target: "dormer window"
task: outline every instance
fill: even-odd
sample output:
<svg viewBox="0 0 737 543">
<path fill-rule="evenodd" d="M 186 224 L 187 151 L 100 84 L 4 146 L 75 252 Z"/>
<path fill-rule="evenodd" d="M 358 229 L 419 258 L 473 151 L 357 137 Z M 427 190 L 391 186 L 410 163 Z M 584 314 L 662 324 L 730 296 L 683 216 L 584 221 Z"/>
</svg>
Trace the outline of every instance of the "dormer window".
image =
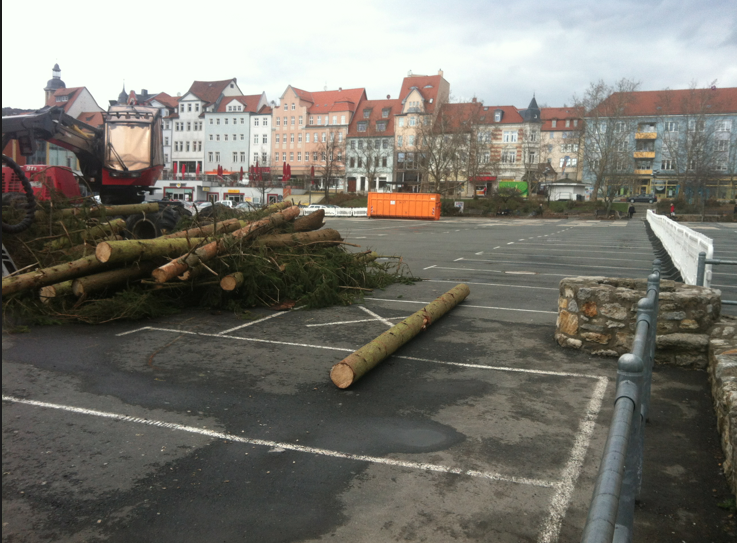
<svg viewBox="0 0 737 543">
<path fill-rule="evenodd" d="M 390 108 L 385 108 L 383 109 L 382 110 L 382 118 L 389 118 Z"/>
<path fill-rule="evenodd" d="M 557 120 L 555 119 L 554 118 L 551 122 L 551 124 L 552 128 L 556 128 L 557 124 Z"/>
<path fill-rule="evenodd" d="M 501 121 L 503 117 L 503 111 L 498 109 L 494 111 L 494 122 L 501 122 Z"/>
<path fill-rule="evenodd" d="M 369 108 L 367 108 L 363 110 L 363 117 L 364 119 L 368 119 L 370 117 L 371 113 L 372 110 Z"/>
</svg>

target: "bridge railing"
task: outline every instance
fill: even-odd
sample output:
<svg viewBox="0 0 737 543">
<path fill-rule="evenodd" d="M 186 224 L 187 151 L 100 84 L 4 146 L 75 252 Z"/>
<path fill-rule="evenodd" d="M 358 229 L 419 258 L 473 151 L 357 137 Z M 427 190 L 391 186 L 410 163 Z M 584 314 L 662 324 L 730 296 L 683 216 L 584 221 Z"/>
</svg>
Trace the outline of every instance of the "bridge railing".
<svg viewBox="0 0 737 543">
<path fill-rule="evenodd" d="M 655 349 L 660 281 L 660 260 L 654 260 L 653 273 L 648 276 L 646 296 L 638 301 L 635 333 L 631 352 L 620 357 L 618 362 L 617 383 L 613 415 L 581 543 L 631 543 L 633 530 L 635 501 L 641 489 L 644 440 L 644 423 L 648 416 L 654 355 Z"/>
</svg>

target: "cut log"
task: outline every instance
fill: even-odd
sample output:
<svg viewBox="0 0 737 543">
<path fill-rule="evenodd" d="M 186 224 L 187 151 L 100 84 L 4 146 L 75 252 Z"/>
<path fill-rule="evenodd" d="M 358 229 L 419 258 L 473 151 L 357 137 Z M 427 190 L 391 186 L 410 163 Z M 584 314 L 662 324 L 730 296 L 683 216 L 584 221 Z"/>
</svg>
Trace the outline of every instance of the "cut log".
<svg viewBox="0 0 737 543">
<path fill-rule="evenodd" d="M 53 298 L 62 296 L 72 294 L 72 280 L 62 282 L 53 285 L 49 285 L 41 288 L 39 292 L 39 297 L 43 303 L 48 303 Z"/>
<path fill-rule="evenodd" d="M 324 209 L 320 209 L 305 216 L 299 218 L 294 221 L 294 231 L 297 232 L 314 231 L 320 229 L 325 224 L 324 219 L 325 213 Z"/>
<path fill-rule="evenodd" d="M 126 215 L 130 215 L 138 213 L 155 213 L 159 211 L 158 203 L 152 202 L 150 203 L 130 204 L 115 206 L 100 206 L 88 208 L 80 207 L 66 208 L 53 212 L 53 216 L 58 217 L 64 217 L 76 215 L 84 215 L 86 208 L 88 217 L 98 217 L 104 214 L 108 216 Z M 43 209 L 35 212 L 36 219 L 44 220 L 48 215 Z"/>
<path fill-rule="evenodd" d="M 161 237 L 167 239 L 189 237 L 203 237 L 210 236 L 216 233 L 226 233 L 234 231 L 242 227 L 241 223 L 238 219 L 234 218 L 228 220 L 203 226 L 201 227 L 166 235 Z"/>
<path fill-rule="evenodd" d="M 471 291 L 466 284 L 460 284 L 455 287 L 406 319 L 394 326 L 366 345 L 356 351 L 331 368 L 330 377 L 334 384 L 340 388 L 346 388 L 355 382 L 379 363 L 395 352 L 399 348 L 466 298 Z"/>
<path fill-rule="evenodd" d="M 124 219 L 116 219 L 109 222 L 98 224 L 98 225 L 79 232 L 72 232 L 71 236 L 75 243 L 79 243 L 80 238 L 83 242 L 91 240 L 113 236 L 127 227 Z M 68 237 L 61 237 L 46 244 L 45 247 L 50 250 L 58 250 L 66 248 L 73 244 Z"/>
<path fill-rule="evenodd" d="M 79 278 L 73 281 L 72 288 L 72 292 L 78 297 L 100 291 L 110 287 L 115 287 L 132 280 L 139 279 L 148 276 L 157 265 L 150 262 L 144 262 L 139 265 L 134 265 L 124 268 L 107 271 Z"/>
<path fill-rule="evenodd" d="M 379 257 L 378 253 L 374 252 L 370 252 L 366 253 L 361 253 L 356 256 L 357 260 L 364 262 L 370 262 L 375 260 Z"/>
<path fill-rule="evenodd" d="M 204 241 L 204 238 L 173 238 L 169 239 L 155 238 L 156 239 L 138 240 L 112 241 L 99 243 L 96 248 L 95 254 L 99 261 L 105 263 L 114 263 L 129 262 L 139 259 L 145 260 L 156 257 L 171 257 L 180 255 L 187 252 Z"/>
<path fill-rule="evenodd" d="M 77 260 L 65 263 L 20 275 L 3 278 L 2 283 L 2 296 L 25 290 L 33 289 L 62 282 L 95 272 L 103 270 L 110 266 L 99 261 L 94 254 Z"/>
<path fill-rule="evenodd" d="M 226 291 L 232 291 L 242 285 L 244 281 L 244 277 L 243 273 L 239 272 L 234 273 L 226 276 L 221 279 L 220 284 L 221 288 Z"/>
<path fill-rule="evenodd" d="M 323 229 L 325 230 L 286 234 L 270 235 L 257 238 L 255 244 L 267 247 L 282 247 L 321 243 L 330 244 L 343 241 L 339 232 L 333 229 Z"/>
<path fill-rule="evenodd" d="M 282 202 L 275 203 L 268 206 L 265 211 L 269 213 L 275 213 L 286 209 L 294 205 L 292 202 L 287 200 L 283 200 Z"/>
<path fill-rule="evenodd" d="M 188 269 L 196 266 L 201 262 L 205 262 L 221 254 L 227 253 L 231 247 L 240 241 L 244 241 L 263 234 L 282 224 L 295 218 L 300 211 L 297 207 L 293 206 L 255 222 L 249 223 L 244 227 L 224 236 L 219 240 L 208 243 L 199 248 L 193 253 L 171 261 L 153 271 L 152 275 L 157 282 L 162 283 L 182 275 Z"/>
</svg>

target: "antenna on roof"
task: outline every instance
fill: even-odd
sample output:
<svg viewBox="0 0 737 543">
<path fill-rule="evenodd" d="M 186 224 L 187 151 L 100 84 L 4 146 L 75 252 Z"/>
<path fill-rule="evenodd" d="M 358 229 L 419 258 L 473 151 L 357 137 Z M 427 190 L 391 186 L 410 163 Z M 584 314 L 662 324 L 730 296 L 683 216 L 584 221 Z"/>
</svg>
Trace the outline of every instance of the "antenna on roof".
<svg viewBox="0 0 737 543">
<path fill-rule="evenodd" d="M 327 84 L 325 81 L 324 90 L 325 91 L 327 91 Z"/>
</svg>

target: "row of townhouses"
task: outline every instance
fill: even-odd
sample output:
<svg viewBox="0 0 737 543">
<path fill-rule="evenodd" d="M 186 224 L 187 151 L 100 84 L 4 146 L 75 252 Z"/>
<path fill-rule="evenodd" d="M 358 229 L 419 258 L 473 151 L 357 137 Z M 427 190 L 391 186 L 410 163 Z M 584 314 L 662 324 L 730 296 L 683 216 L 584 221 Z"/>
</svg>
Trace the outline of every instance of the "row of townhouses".
<svg viewBox="0 0 737 543">
<path fill-rule="evenodd" d="M 441 70 L 435 75 L 409 75 L 403 79 L 397 97 L 370 101 L 364 88 L 308 91 L 289 85 L 277 100 L 269 102 L 266 94 L 243 95 L 236 79 L 193 82 L 187 93 L 174 97 L 166 93 L 124 92 L 109 103 L 137 103 L 159 107 L 163 114 L 165 171 L 164 178 L 182 182 L 219 175 L 253 184 L 248 174 L 258 165 L 262 176 L 278 182 L 288 164 L 292 186 L 321 188 L 327 185 L 352 192 L 379 191 L 440 191 L 448 195 L 485 195 L 505 185 L 530 192 L 554 186 L 568 198 L 584 197 L 591 193 L 653 193 L 671 197 L 683 190 L 706 190 L 711 197 L 734 198 L 737 173 L 737 88 L 654 91 L 614 93 L 588 111 L 581 107 L 539 107 L 534 95 L 525 109 L 507 105 L 492 106 L 474 98 L 468 103 L 450 103 L 450 85 Z M 101 110 L 85 87 L 65 88 L 57 64 L 45 90 L 45 106 L 63 106 L 68 113 L 92 125 L 101 123 Z M 72 165 L 75 157 L 49 144 L 34 161 Z"/>
</svg>

